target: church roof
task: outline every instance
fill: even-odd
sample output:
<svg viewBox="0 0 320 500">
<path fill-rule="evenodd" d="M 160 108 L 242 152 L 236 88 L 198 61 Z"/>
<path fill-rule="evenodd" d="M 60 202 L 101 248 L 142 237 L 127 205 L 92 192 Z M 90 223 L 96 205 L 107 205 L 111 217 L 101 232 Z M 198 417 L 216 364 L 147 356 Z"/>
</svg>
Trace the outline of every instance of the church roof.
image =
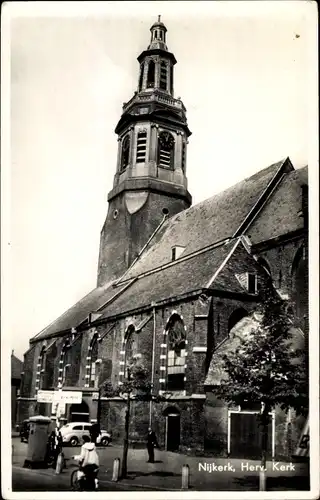
<svg viewBox="0 0 320 500">
<path fill-rule="evenodd" d="M 301 209 L 302 203 L 302 191 L 301 186 L 308 183 L 308 168 L 304 167 L 297 170 L 292 171 L 285 176 L 281 182 L 278 188 L 267 202 L 256 220 L 252 224 L 247 233 L 253 245 L 303 228 L 304 222 L 302 217 L 298 218 L 298 213 Z"/>
<path fill-rule="evenodd" d="M 179 213 L 168 220 L 164 225 L 158 236 L 158 240 L 144 253 L 132 269 L 127 273 L 126 277 L 133 277 L 156 267 L 168 263 L 171 258 L 171 248 L 177 245 L 185 248 L 183 256 L 190 254 L 200 249 L 217 242 L 232 237 L 266 189 L 269 183 L 287 160 L 283 160 L 262 170 L 250 177 L 217 194 L 210 198 Z"/>
<path fill-rule="evenodd" d="M 23 362 L 17 358 L 13 353 L 11 356 L 11 378 L 13 379 L 17 379 L 17 380 L 21 379 L 21 373 L 23 369 Z"/>
<path fill-rule="evenodd" d="M 105 285 L 94 289 L 59 317 L 32 339 L 32 341 L 46 338 L 56 333 L 65 331 L 78 326 L 85 321 L 90 313 L 97 310 L 118 294 L 118 292 L 125 288 L 125 285 L 116 289 L 109 283 Z"/>
<path fill-rule="evenodd" d="M 214 287 L 219 290 L 243 293 L 244 291 L 234 277 L 234 272 L 230 266 L 222 264 L 238 239 L 239 229 L 246 220 L 258 213 L 258 218 L 252 222 L 246 233 L 250 235 L 252 243 L 260 242 L 291 231 L 302 228 L 303 221 L 297 216 L 301 206 L 301 185 L 307 181 L 307 172 L 306 168 L 295 171 L 288 159 L 272 165 L 216 195 L 170 218 L 163 226 L 137 261 L 119 281 L 119 286 L 114 286 L 110 283 L 93 290 L 37 335 L 32 341 L 39 340 L 81 325 L 91 312 L 98 311 L 106 318 L 149 305 L 155 301 L 160 301 L 205 288 L 219 266 L 223 268 L 214 281 Z M 176 246 L 184 247 L 183 251 L 177 260 L 172 263 L 172 248 Z M 269 190 L 274 187 L 274 191 L 268 200 Z M 279 185 L 275 187 L 275 181 L 279 181 L 285 173 Z M 266 199 L 266 206 L 261 205 Z M 233 259 L 237 258 L 235 253 Z"/>
</svg>

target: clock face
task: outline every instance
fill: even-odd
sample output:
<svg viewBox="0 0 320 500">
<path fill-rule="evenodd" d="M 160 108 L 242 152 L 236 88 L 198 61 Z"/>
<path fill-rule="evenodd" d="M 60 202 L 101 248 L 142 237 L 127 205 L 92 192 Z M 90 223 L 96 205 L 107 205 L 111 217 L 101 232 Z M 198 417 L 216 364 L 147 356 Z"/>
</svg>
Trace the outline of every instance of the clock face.
<svg viewBox="0 0 320 500">
<path fill-rule="evenodd" d="M 162 145 L 168 147 L 172 147 L 172 146 L 174 142 L 173 136 L 168 132 L 162 132 L 160 136 L 160 141 Z"/>
</svg>

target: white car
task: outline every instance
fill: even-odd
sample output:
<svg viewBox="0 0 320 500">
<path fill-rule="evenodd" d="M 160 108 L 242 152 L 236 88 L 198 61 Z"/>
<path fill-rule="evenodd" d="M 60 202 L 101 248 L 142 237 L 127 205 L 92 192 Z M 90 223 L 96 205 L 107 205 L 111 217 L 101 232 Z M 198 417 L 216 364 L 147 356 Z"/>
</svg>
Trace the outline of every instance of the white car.
<svg viewBox="0 0 320 500">
<path fill-rule="evenodd" d="M 92 424 L 85 422 L 70 422 L 60 428 L 63 441 L 64 444 L 69 444 L 72 446 L 76 446 L 82 444 L 83 441 L 82 438 L 85 435 L 89 436 Z M 101 430 L 100 434 L 97 439 L 96 444 L 99 445 L 108 446 L 111 440 L 111 434 L 105 430 Z"/>
</svg>

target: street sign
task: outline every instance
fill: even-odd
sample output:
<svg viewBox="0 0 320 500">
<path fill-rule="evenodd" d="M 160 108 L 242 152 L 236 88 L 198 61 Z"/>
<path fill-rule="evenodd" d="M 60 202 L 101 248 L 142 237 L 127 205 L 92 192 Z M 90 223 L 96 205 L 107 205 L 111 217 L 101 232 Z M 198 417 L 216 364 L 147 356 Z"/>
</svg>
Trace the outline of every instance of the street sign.
<svg viewBox="0 0 320 500">
<path fill-rule="evenodd" d="M 82 399 L 82 392 L 80 391 L 56 391 L 54 396 L 54 400 L 60 403 L 69 404 L 77 404 L 81 403 Z"/>
<path fill-rule="evenodd" d="M 54 403 L 73 404 L 77 404 L 81 403 L 82 399 L 82 391 L 52 391 L 38 390 L 37 397 L 37 402 L 46 403 Z"/>
</svg>

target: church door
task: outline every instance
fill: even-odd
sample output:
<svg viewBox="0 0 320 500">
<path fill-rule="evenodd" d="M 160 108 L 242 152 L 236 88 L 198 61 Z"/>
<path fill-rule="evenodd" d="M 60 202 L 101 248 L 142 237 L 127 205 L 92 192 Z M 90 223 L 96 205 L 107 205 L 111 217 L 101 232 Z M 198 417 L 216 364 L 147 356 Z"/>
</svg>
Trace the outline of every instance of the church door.
<svg viewBox="0 0 320 500">
<path fill-rule="evenodd" d="M 180 440 L 180 415 L 178 414 L 168 414 L 167 417 L 167 434 L 166 447 L 167 451 L 177 451 L 179 450 Z"/>
</svg>

